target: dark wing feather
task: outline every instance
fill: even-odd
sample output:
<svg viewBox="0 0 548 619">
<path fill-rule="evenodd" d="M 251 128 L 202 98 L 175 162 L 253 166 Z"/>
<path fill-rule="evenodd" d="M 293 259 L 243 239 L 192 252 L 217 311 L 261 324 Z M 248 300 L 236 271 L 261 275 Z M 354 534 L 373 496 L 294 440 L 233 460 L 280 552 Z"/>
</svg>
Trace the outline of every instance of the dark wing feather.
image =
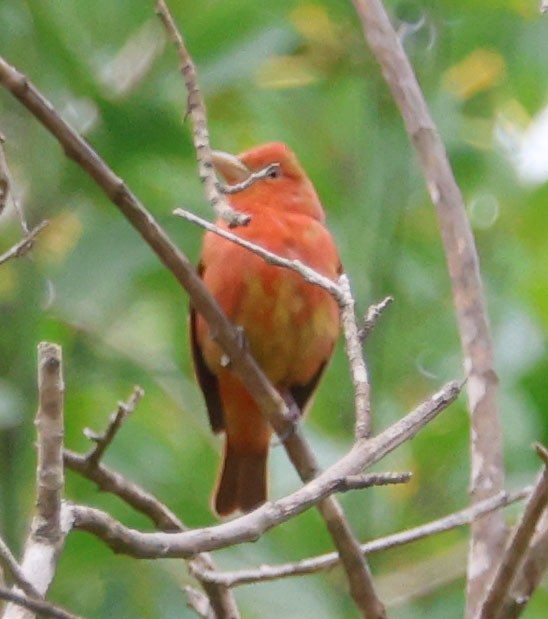
<svg viewBox="0 0 548 619">
<path fill-rule="evenodd" d="M 306 385 L 294 385 L 289 388 L 289 391 L 294 401 L 297 405 L 301 414 L 304 414 L 306 407 L 318 384 L 327 365 L 327 361 L 321 364 L 321 365 L 316 373 Z"/>
<path fill-rule="evenodd" d="M 197 379 L 205 399 L 211 428 L 213 432 L 217 433 L 224 430 L 224 422 L 222 402 L 220 397 L 218 381 L 216 376 L 210 371 L 205 362 L 197 339 L 197 331 L 196 326 L 197 314 L 193 307 L 190 310 L 190 335 L 192 356 Z"/>
</svg>

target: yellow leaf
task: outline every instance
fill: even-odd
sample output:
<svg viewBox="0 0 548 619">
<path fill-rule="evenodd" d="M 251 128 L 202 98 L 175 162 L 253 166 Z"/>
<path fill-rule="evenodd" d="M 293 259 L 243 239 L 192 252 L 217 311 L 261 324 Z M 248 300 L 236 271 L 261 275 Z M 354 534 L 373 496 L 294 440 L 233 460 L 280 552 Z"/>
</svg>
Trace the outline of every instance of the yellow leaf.
<svg viewBox="0 0 548 619">
<path fill-rule="evenodd" d="M 501 55 L 495 52 L 479 48 L 446 71 L 443 80 L 444 86 L 459 98 L 465 100 L 481 92 L 492 88 L 501 82 L 505 68 L 505 62 Z"/>
</svg>

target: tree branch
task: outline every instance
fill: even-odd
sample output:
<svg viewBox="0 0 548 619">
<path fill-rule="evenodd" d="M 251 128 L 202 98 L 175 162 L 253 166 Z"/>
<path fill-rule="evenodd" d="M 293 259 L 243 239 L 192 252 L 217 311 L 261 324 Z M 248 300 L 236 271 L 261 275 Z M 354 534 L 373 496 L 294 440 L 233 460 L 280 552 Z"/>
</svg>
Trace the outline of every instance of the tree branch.
<svg viewBox="0 0 548 619">
<path fill-rule="evenodd" d="M 307 266 L 299 260 L 286 258 L 278 255 L 229 231 L 219 227 L 217 225 L 181 208 L 173 210 L 173 214 L 197 225 L 202 228 L 243 247 L 254 253 L 263 259 L 268 264 L 285 268 L 296 272 L 306 281 L 314 285 L 321 287 L 331 294 L 340 306 L 345 302 L 342 289 L 336 282 Z"/>
<path fill-rule="evenodd" d="M 453 296 L 462 349 L 464 354 L 464 366 L 468 377 L 467 388 L 471 422 L 471 452 L 472 468 L 470 490 L 473 503 L 495 494 L 504 487 L 504 477 L 501 430 L 497 407 L 498 380 L 494 369 L 493 352 L 483 288 L 473 235 L 467 218 L 461 193 L 455 181 L 446 152 L 408 59 L 380 0 L 352 0 L 361 20 L 366 40 L 381 68 L 384 77 L 400 110 L 407 130 L 420 162 L 431 199 L 436 208 L 444 245 L 453 291 Z M 505 526 L 500 512 L 494 512 L 472 525 L 468 566 L 467 601 L 467 617 L 475 616 L 484 591 L 493 574 L 506 534 Z"/>
<path fill-rule="evenodd" d="M 375 473 L 351 475 L 341 479 L 336 492 L 347 492 L 353 490 L 363 489 L 375 486 L 379 486 L 401 484 L 408 483 L 412 477 L 412 473 L 408 472 L 397 473 L 393 472 Z"/>
<path fill-rule="evenodd" d="M 27 595 L 31 597 L 39 597 L 39 594 L 31 583 L 27 579 L 20 566 L 3 539 L 0 538 L 0 562 L 6 571 L 10 574 L 16 585 Z"/>
<path fill-rule="evenodd" d="M 280 164 L 274 163 L 256 172 L 251 172 L 249 176 L 244 181 L 230 185 L 221 184 L 221 191 L 225 194 L 233 194 L 238 193 L 249 187 L 259 180 L 269 177 L 274 172 L 279 171 Z"/>
<path fill-rule="evenodd" d="M 392 303 L 394 300 L 392 296 L 387 296 L 380 302 L 369 307 L 364 317 L 363 324 L 359 331 L 359 337 L 362 343 L 363 344 L 370 334 L 376 325 L 380 317 L 384 312 Z"/>
<path fill-rule="evenodd" d="M 539 445 L 535 448 L 544 461 L 544 467 L 526 505 L 520 521 L 516 524 L 509 538 L 506 549 L 500 560 L 484 601 L 478 612 L 478 619 L 497 619 L 500 615 L 506 597 L 511 588 L 516 575 L 524 559 L 542 514 L 547 510 L 548 502 L 548 450 Z"/>
<path fill-rule="evenodd" d="M 548 568 L 548 510 L 546 510 L 537 527 L 537 532 L 534 537 L 510 592 L 499 615 L 500 619 L 515 619 L 520 616 L 526 607 L 533 593 L 539 585 Z"/>
<path fill-rule="evenodd" d="M 38 454 L 36 489 L 36 511 L 25 547 L 21 570 L 25 578 L 40 596 L 45 595 L 54 577 L 58 556 L 71 523 L 66 510 L 62 510 L 62 498 L 64 486 L 64 478 L 62 456 L 64 428 L 63 423 L 63 397 L 64 391 L 61 348 L 53 344 L 43 342 L 38 345 L 38 373 L 39 407 L 35 422 L 37 430 Z M 4 619 L 19 619 L 31 617 L 30 613 L 21 606 L 9 603 L 4 614 Z"/>
<path fill-rule="evenodd" d="M 488 513 L 524 499 L 531 494 L 532 488 L 528 487 L 514 493 L 502 492 L 495 496 L 484 500 L 470 507 L 437 520 L 391 535 L 361 544 L 363 554 L 369 554 L 386 550 L 397 547 L 469 524 Z M 202 579 L 232 587 L 278 579 L 282 578 L 307 575 L 330 569 L 339 564 L 339 556 L 334 552 L 295 562 L 272 566 L 262 565 L 260 568 L 227 572 L 207 572 L 199 574 Z"/>
<path fill-rule="evenodd" d="M 343 273 L 338 280 L 344 302 L 341 306 L 341 319 L 345 341 L 345 349 L 349 364 L 354 391 L 355 407 L 355 436 L 357 440 L 367 438 L 371 433 L 370 386 L 368 373 L 363 354 L 362 343 L 355 313 L 355 302 L 351 292 L 349 278 Z"/>
<path fill-rule="evenodd" d="M 214 169 L 207 125 L 205 103 L 198 87 L 196 71 L 193 61 L 185 46 L 183 38 L 176 26 L 167 6 L 163 0 L 158 0 L 156 4 L 156 11 L 162 21 L 168 35 L 174 44 L 178 53 L 181 65 L 181 71 L 188 91 L 187 114 L 191 118 L 193 127 L 193 138 L 198 160 L 200 178 L 203 184 L 207 199 L 213 206 L 218 217 L 222 218 L 231 226 L 245 225 L 249 220 L 249 215 L 235 211 L 229 204 L 223 194 L 220 183 L 216 176 Z"/>
<path fill-rule="evenodd" d="M 112 442 L 122 425 L 129 415 L 133 413 L 137 405 L 144 395 L 144 391 L 140 386 L 135 386 L 132 394 L 126 402 L 119 402 L 117 410 L 112 413 L 106 430 L 102 434 L 97 434 L 87 428 L 83 431 L 87 438 L 95 442 L 95 445 L 85 457 L 90 468 L 96 467 L 106 450 Z"/>
<path fill-rule="evenodd" d="M 80 619 L 75 615 L 70 613 L 60 607 L 43 600 L 33 598 L 13 590 L 10 590 L 0 586 L 0 598 L 12 603 L 8 607 L 18 608 L 23 614 L 25 609 L 33 612 L 24 614 L 28 617 L 34 617 L 36 612 L 45 617 L 50 617 L 54 619 Z"/>
<path fill-rule="evenodd" d="M 33 246 L 36 238 L 49 223 L 46 219 L 34 228 L 20 241 L 4 253 L 0 255 L 0 265 L 11 259 L 18 258 L 26 254 Z"/>
<path fill-rule="evenodd" d="M 291 494 L 276 501 L 267 503 L 250 513 L 215 526 L 178 533 L 143 533 L 127 528 L 99 510 L 81 506 L 72 506 L 75 529 L 89 532 L 102 539 L 116 552 L 121 552 L 140 558 L 187 557 L 197 552 L 214 550 L 238 543 L 254 541 L 266 531 L 304 511 L 337 489 L 343 478 L 358 474 L 364 469 L 378 461 L 398 446 L 412 437 L 459 396 L 461 385 L 451 382 L 403 418 L 375 437 L 357 442 L 349 453 L 314 479 Z"/>
</svg>

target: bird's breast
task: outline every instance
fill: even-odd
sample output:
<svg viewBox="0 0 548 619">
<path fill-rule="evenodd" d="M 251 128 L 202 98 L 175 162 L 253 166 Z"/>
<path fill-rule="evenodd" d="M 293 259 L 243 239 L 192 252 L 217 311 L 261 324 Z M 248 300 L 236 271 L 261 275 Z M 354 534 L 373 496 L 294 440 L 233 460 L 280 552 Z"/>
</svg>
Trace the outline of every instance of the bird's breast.
<svg viewBox="0 0 548 619">
<path fill-rule="evenodd" d="M 253 355 L 272 382 L 277 385 L 306 384 L 330 355 L 338 335 L 339 325 L 338 308 L 333 298 L 323 289 L 305 281 L 301 275 L 289 269 L 271 265 L 248 250 L 230 241 L 215 237 L 206 240 L 204 255 L 204 281 L 232 322 L 243 329 L 245 340 Z M 269 222 L 269 226 L 259 225 L 239 230 L 239 235 L 283 257 L 298 260 L 333 279 L 337 276 L 339 265 L 338 255 L 330 235 L 320 223 L 300 220 L 282 221 L 276 219 Z M 199 327 L 199 337 L 207 364 L 214 373 L 221 372 L 223 353 L 210 336 L 204 322 Z"/>
</svg>

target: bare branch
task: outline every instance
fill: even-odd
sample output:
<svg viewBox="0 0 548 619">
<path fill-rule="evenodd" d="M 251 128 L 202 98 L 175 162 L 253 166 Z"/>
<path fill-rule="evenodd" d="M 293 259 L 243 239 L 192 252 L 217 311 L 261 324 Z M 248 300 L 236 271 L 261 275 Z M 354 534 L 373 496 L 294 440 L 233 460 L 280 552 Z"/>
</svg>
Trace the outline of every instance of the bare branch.
<svg viewBox="0 0 548 619">
<path fill-rule="evenodd" d="M 528 487 L 520 491 L 513 493 L 502 492 L 497 495 L 458 512 L 437 520 L 394 534 L 365 543 L 361 547 L 365 555 L 394 548 L 466 525 L 490 512 L 526 498 L 531 494 L 532 488 Z M 291 563 L 269 566 L 264 565 L 257 569 L 240 570 L 231 572 L 207 572 L 199 574 L 202 579 L 232 587 L 282 578 L 307 575 L 330 569 L 339 564 L 339 556 L 333 552 Z"/>
<path fill-rule="evenodd" d="M 380 302 L 369 307 L 364 317 L 363 324 L 359 331 L 359 337 L 362 345 L 376 325 L 379 319 L 384 312 L 392 303 L 394 299 L 390 296 L 388 296 Z"/>
<path fill-rule="evenodd" d="M 3 539 L 0 538 L 0 562 L 5 569 L 11 576 L 15 582 L 24 593 L 31 597 L 39 597 L 39 594 L 31 583 L 26 578 L 17 561 L 6 544 Z"/>
<path fill-rule="evenodd" d="M 515 619 L 520 616 L 525 609 L 532 595 L 541 582 L 548 568 L 548 510 L 545 511 L 537 527 L 537 532 L 534 537 L 511 590 L 499 615 L 499 619 Z"/>
<path fill-rule="evenodd" d="M 34 228 L 20 241 L 0 256 L 0 265 L 11 259 L 18 258 L 26 254 L 33 246 L 36 238 L 49 223 L 46 219 L 45 221 L 43 221 Z"/>
<path fill-rule="evenodd" d="M 131 395 L 126 402 L 119 402 L 117 410 L 112 413 L 106 430 L 101 434 L 97 434 L 88 429 L 84 431 L 85 436 L 96 443 L 95 447 L 86 455 L 86 459 L 91 468 L 95 467 L 101 459 L 105 451 L 112 442 L 126 419 L 135 409 L 140 400 L 144 395 L 144 391 L 140 386 L 135 386 Z"/>
<path fill-rule="evenodd" d="M 478 619 L 497 619 L 500 615 L 501 609 L 519 568 L 523 561 L 531 540 L 536 530 L 539 519 L 546 510 L 548 505 L 548 451 L 540 445 L 536 449 L 545 462 L 543 470 L 528 500 L 521 518 L 512 531 L 506 549 L 499 562 L 484 602 L 478 612 Z"/>
<path fill-rule="evenodd" d="M 42 597 L 47 592 L 55 573 L 58 556 L 71 523 L 66 510 L 62 509 L 62 498 L 64 486 L 64 477 L 62 455 L 64 430 L 63 421 L 63 399 L 64 389 L 62 369 L 62 356 L 60 347 L 43 341 L 38 347 L 38 372 L 39 406 L 35 422 L 37 430 L 38 448 L 36 514 L 33 519 L 31 531 L 26 544 L 21 569 L 26 580 L 31 583 L 37 593 Z M 32 616 L 19 605 L 11 604 L 5 610 L 4 619 L 26 618 Z"/>
<path fill-rule="evenodd" d="M 154 496 L 116 472 L 112 471 L 100 463 L 90 465 L 87 456 L 65 449 L 63 453 L 65 466 L 95 483 L 100 490 L 114 494 L 133 508 L 148 517 L 159 530 L 166 531 L 172 531 L 187 530 L 182 522 L 165 506 L 158 501 Z"/>
<path fill-rule="evenodd" d="M 62 455 L 64 430 L 63 411 L 64 381 L 63 380 L 61 347 L 42 341 L 38 347 L 38 373 L 39 407 L 35 423 L 38 435 L 37 500 L 37 526 L 34 532 L 35 537 L 43 537 L 55 546 L 62 537 L 60 521 L 61 513 L 61 503 L 64 486 L 64 476 Z"/>
<path fill-rule="evenodd" d="M 242 182 L 230 185 L 221 185 L 221 191 L 225 194 L 231 194 L 238 193 L 249 187 L 259 180 L 266 178 L 279 169 L 279 164 L 274 163 L 256 172 L 253 172 Z"/>
<path fill-rule="evenodd" d="M 224 197 L 214 169 L 207 125 L 205 103 L 198 87 L 198 82 L 195 67 L 191 57 L 186 48 L 183 38 L 176 25 L 166 4 L 163 0 L 157 0 L 156 5 L 156 11 L 161 19 L 169 37 L 175 45 L 181 64 L 181 71 L 188 91 L 187 114 L 191 118 L 193 126 L 193 139 L 198 161 L 200 178 L 203 184 L 207 200 L 212 204 L 218 216 L 225 220 L 230 226 L 245 225 L 249 220 L 249 215 L 237 212 L 232 208 Z"/>
<path fill-rule="evenodd" d="M 467 218 L 461 193 L 455 181 L 446 152 L 408 59 L 380 0 L 352 0 L 363 25 L 365 37 L 382 70 L 383 75 L 402 114 L 409 136 L 418 156 L 432 201 L 436 208 L 447 259 L 466 372 L 468 377 L 467 388 L 471 421 L 471 456 L 472 460 L 470 489 L 473 503 L 499 492 L 504 486 L 501 428 L 497 405 L 498 382 L 494 368 L 493 352 L 483 288 L 473 235 Z M 505 525 L 500 512 L 494 512 L 473 524 L 468 565 L 467 617 L 475 616 L 484 591 L 493 574 L 506 533 Z"/>
<path fill-rule="evenodd" d="M 406 472 L 398 473 L 392 472 L 387 473 L 375 473 L 355 475 L 351 475 L 345 478 L 341 479 L 340 483 L 337 489 L 338 492 L 346 492 L 352 490 L 363 489 L 375 486 L 379 486 L 401 484 L 409 482 L 412 477 L 412 472 Z"/>
<path fill-rule="evenodd" d="M 461 385 L 451 382 L 403 418 L 375 437 L 357 442 L 348 454 L 317 477 L 293 493 L 274 502 L 266 503 L 253 512 L 224 523 L 203 529 L 196 529 L 179 533 L 143 533 L 127 528 L 99 510 L 81 506 L 72 506 L 74 528 L 91 533 L 102 539 L 115 551 L 143 558 L 176 557 L 184 558 L 198 552 L 218 549 L 232 544 L 255 540 L 266 531 L 305 510 L 336 490 L 342 478 L 359 474 L 364 469 L 378 461 L 388 453 L 413 436 L 459 396 Z"/>
<path fill-rule="evenodd" d="M 34 617 L 36 612 L 42 616 L 56 619 L 79 619 L 77 616 L 66 611 L 60 607 L 40 599 L 32 598 L 12 590 L 0 586 L 0 598 L 5 600 L 11 602 L 10 606 L 18 607 L 22 610 L 27 609 L 32 612 L 27 614 L 28 617 Z M 4 617 L 8 616 L 5 613 Z"/>
<path fill-rule="evenodd" d="M 362 344 L 356 319 L 355 308 L 355 302 L 352 295 L 348 278 L 344 273 L 337 281 L 342 292 L 341 318 L 345 340 L 345 348 L 349 364 L 355 397 L 355 436 L 357 440 L 367 438 L 371 432 L 370 387 L 367 369 L 363 355 Z"/>
<path fill-rule="evenodd" d="M 177 208 L 172 213 L 207 230 L 212 232 L 245 248 L 259 256 L 266 262 L 272 265 L 286 268 L 294 271 L 301 275 L 305 281 L 323 288 L 329 292 L 340 305 L 344 302 L 343 297 L 343 293 L 340 287 L 337 283 L 327 277 L 322 275 L 298 260 L 294 260 L 282 257 L 258 245 L 240 237 L 236 234 L 226 230 L 192 213 L 181 208 Z"/>
</svg>

